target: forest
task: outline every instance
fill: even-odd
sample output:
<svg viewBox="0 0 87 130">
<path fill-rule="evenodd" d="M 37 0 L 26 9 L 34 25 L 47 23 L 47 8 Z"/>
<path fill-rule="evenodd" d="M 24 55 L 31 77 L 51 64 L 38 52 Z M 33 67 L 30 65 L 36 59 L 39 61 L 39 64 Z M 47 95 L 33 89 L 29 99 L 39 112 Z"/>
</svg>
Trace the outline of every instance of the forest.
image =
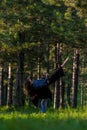
<svg viewBox="0 0 87 130">
<path fill-rule="evenodd" d="M 52 93 L 52 101 L 50 104 L 49 109 L 52 109 L 53 112 L 59 111 L 66 108 L 75 109 L 87 107 L 87 0 L 0 0 L 0 110 L 2 113 L 2 108 L 5 109 L 14 107 L 14 109 L 28 105 L 28 109 L 33 112 L 32 104 L 28 97 L 24 93 L 23 89 L 26 78 L 30 75 L 36 79 L 40 79 L 46 72 L 52 74 L 57 67 L 61 65 L 68 56 L 70 58 L 63 68 L 65 73 L 63 78 L 57 79 L 59 80 L 49 87 Z M 64 127 L 55 127 L 59 129 Z M 35 127 L 39 130 L 41 128 Z M 54 129 L 53 125 L 51 129 Z M 79 130 L 84 130 L 80 128 Z M 47 129 L 42 128 L 45 130 Z M 86 119 L 87 121 L 87 116 Z"/>
<path fill-rule="evenodd" d="M 26 99 L 23 92 L 23 87 L 24 81 L 28 75 L 32 75 L 35 78 L 40 78 L 45 72 L 52 73 L 56 67 L 61 65 L 65 59 L 65 58 L 69 57 L 69 61 L 65 66 L 65 74 L 64 78 L 59 80 L 52 88 L 54 99 L 54 108 L 63 107 L 67 107 L 67 105 L 74 107 L 87 105 L 87 84 L 86 80 L 87 76 L 86 72 L 87 72 L 87 41 L 87 4 L 86 0 L 81 1 L 81 0 L 36 0 L 38 1 L 32 0 L 2 0 L 0 3 L 0 34 L 0 105 L 6 105 L 23 106 Z"/>
</svg>

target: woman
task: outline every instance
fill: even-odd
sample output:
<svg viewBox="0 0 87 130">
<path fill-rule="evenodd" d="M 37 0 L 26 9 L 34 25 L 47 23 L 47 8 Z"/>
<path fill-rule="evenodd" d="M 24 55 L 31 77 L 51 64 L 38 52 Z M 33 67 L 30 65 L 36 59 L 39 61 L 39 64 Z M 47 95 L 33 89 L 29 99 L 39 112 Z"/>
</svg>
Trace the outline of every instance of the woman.
<svg viewBox="0 0 87 130">
<path fill-rule="evenodd" d="M 49 88 L 50 85 L 54 83 L 60 78 L 64 76 L 63 66 L 65 65 L 69 58 L 68 56 L 59 69 L 58 67 L 51 75 L 46 77 L 47 78 L 43 78 L 38 80 L 33 80 L 29 77 L 26 79 L 24 89 L 25 93 L 27 93 L 27 94 L 30 98 L 33 104 L 37 107 L 38 107 L 39 102 L 41 99 L 41 107 L 40 107 L 42 112 L 45 112 L 46 110 L 46 106 L 45 99 L 51 99 L 52 101 L 52 94 Z"/>
<path fill-rule="evenodd" d="M 48 78 L 44 78 L 37 80 L 33 80 L 29 77 L 26 79 L 24 89 L 25 93 L 27 93 L 27 94 L 30 98 L 33 104 L 37 107 L 38 107 L 39 103 L 39 101 L 41 101 L 40 106 L 41 112 L 46 112 L 46 100 L 48 99 L 52 100 L 52 94 L 49 88 L 49 85 L 53 84 L 53 82 L 54 84 L 56 80 L 57 81 L 60 77 L 64 76 L 64 73 L 62 67 L 58 68 L 60 69 L 55 70 L 53 74 L 52 75 L 47 77 Z"/>
</svg>

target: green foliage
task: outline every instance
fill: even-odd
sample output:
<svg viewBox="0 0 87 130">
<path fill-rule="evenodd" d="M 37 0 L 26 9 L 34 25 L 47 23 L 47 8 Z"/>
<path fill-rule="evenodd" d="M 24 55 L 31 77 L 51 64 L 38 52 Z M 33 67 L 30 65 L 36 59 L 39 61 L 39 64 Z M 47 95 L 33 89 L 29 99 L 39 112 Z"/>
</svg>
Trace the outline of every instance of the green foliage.
<svg viewBox="0 0 87 130">
<path fill-rule="evenodd" d="M 23 1 L 17 0 L 19 1 L 15 0 L 13 1 L 11 0 L 5 0 L 1 2 L 0 9 L 1 9 L 0 14 L 0 28 L 1 26 L 0 32 L 0 36 L 1 48 L 5 48 L 4 47 L 2 43 L 4 43 L 8 45 L 10 50 L 15 52 L 15 50 L 21 50 L 21 49 L 30 47 L 30 43 L 32 42 L 35 44 L 34 45 L 38 43 L 36 42 L 41 42 L 41 44 L 42 44 L 48 41 L 50 43 L 51 41 L 52 45 L 54 42 L 62 42 L 70 46 L 77 47 L 82 46 L 80 47 L 86 46 L 85 42 L 87 38 L 86 37 L 87 33 L 86 18 L 87 20 L 86 11 L 86 4 L 87 4 L 85 0 L 81 1 L 82 0 L 77 0 L 72 2 L 71 0 L 42 0 L 38 1 L 32 0 L 34 1 L 21 0 Z M 21 34 L 21 37 L 18 35 Z"/>
<path fill-rule="evenodd" d="M 18 109 L 12 108 L 13 109 L 5 108 L 0 108 L 0 130 L 7 130 L 11 129 L 16 130 L 20 130 L 31 129 L 36 130 L 34 129 L 43 130 L 49 130 L 47 129 L 54 130 L 52 129 L 57 130 L 57 129 L 59 130 L 63 129 L 68 130 L 78 130 L 86 130 L 87 128 L 87 110 L 86 108 L 80 109 L 82 108 L 76 109 L 70 109 L 70 108 L 63 110 L 59 109 L 59 110 L 54 111 L 51 109 L 48 110 L 47 113 L 40 113 L 36 110 L 31 108 L 22 108 Z"/>
</svg>

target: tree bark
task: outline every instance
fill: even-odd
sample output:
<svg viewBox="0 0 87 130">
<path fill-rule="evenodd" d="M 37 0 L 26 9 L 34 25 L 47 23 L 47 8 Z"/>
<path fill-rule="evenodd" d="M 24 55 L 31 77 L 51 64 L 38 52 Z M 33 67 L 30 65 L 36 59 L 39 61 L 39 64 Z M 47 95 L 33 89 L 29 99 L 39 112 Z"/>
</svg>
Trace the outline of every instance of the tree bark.
<svg viewBox="0 0 87 130">
<path fill-rule="evenodd" d="M 63 91 L 64 89 L 62 87 L 62 80 L 59 79 L 59 80 L 55 82 L 55 86 L 54 95 L 54 109 L 56 109 L 60 107 L 63 103 L 62 101 L 64 101 L 62 92 L 65 92 Z M 55 67 L 56 68 L 61 65 L 61 45 L 62 44 L 59 43 L 55 44 L 55 65 L 54 63 Z M 60 102 L 61 102 L 61 103 L 60 104 Z"/>
<path fill-rule="evenodd" d="M 11 68 L 11 64 L 9 62 L 8 71 L 8 80 L 7 93 L 7 105 L 10 106 L 12 105 L 12 88 L 13 84 L 12 83 L 12 79 Z"/>
<path fill-rule="evenodd" d="M 67 78 L 68 83 L 67 90 L 67 104 L 65 105 L 70 106 L 71 106 L 71 87 L 72 79 L 72 75 L 70 73 Z"/>
<path fill-rule="evenodd" d="M 14 93 L 14 103 L 12 103 L 16 106 L 23 106 L 25 101 L 24 92 L 23 91 L 24 77 L 24 55 L 23 51 L 20 51 L 18 54 L 18 66 L 16 74 L 16 81 Z"/>
<path fill-rule="evenodd" d="M 47 44 L 47 62 L 46 60 L 47 64 L 47 73 L 49 73 L 49 65 L 50 65 L 49 61 L 50 51 L 50 47 L 48 42 Z"/>
<path fill-rule="evenodd" d="M 3 106 L 4 104 L 4 92 L 3 79 L 3 69 L 1 65 L 0 67 L 0 106 Z"/>
<path fill-rule="evenodd" d="M 77 107 L 77 102 L 78 88 L 78 80 L 79 66 L 79 53 L 78 49 L 75 49 L 74 52 L 73 65 L 73 71 L 72 84 L 72 107 L 75 108 Z"/>
<path fill-rule="evenodd" d="M 39 80 L 41 77 L 41 71 L 40 73 L 41 69 L 40 62 L 40 57 L 38 57 L 38 60 L 37 71 L 38 76 L 37 74 Z"/>
</svg>

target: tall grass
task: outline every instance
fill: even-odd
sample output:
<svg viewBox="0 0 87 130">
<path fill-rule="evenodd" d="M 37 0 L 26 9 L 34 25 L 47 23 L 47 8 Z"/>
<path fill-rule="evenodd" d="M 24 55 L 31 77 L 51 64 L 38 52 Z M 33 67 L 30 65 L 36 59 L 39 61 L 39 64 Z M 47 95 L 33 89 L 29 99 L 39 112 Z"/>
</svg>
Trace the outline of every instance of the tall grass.
<svg viewBox="0 0 87 130">
<path fill-rule="evenodd" d="M 51 109 L 48 109 L 46 113 L 40 113 L 37 109 L 29 108 L 20 108 L 16 109 L 12 107 L 13 108 L 1 107 L 0 110 L 0 130 L 87 130 L 87 108 L 83 108 L 82 110 L 81 108 L 75 109 L 70 109 L 70 108 L 62 110 L 62 109 L 55 110 Z"/>
</svg>

